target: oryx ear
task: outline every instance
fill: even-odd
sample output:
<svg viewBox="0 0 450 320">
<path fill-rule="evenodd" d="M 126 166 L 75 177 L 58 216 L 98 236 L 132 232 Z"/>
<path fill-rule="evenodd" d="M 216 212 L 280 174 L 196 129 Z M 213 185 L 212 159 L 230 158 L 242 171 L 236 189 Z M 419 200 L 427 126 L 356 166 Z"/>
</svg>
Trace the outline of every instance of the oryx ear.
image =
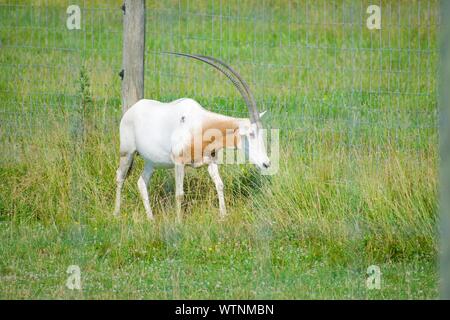
<svg viewBox="0 0 450 320">
<path fill-rule="evenodd" d="M 267 110 L 262 112 L 259 114 L 259 117 L 261 118 L 266 114 Z"/>
</svg>

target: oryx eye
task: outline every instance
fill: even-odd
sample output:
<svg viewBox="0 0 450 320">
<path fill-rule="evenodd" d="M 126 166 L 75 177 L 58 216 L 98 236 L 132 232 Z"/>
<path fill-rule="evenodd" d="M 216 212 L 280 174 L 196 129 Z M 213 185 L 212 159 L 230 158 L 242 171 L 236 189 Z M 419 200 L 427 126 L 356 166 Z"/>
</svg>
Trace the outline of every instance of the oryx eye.
<svg viewBox="0 0 450 320">
<path fill-rule="evenodd" d="M 249 135 L 252 139 L 253 138 L 255 137 L 255 133 L 254 132 L 250 132 Z"/>
</svg>

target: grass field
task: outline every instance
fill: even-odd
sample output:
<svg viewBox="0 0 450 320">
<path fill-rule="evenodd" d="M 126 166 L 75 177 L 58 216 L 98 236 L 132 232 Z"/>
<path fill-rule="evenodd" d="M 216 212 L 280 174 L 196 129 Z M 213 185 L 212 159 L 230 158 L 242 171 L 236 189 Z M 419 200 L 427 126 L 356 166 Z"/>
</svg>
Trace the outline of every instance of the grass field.
<svg viewBox="0 0 450 320">
<path fill-rule="evenodd" d="M 118 150 L 118 127 L 121 111 L 120 79 L 122 40 L 120 1 L 86 1 L 81 30 L 69 31 L 65 27 L 67 1 L 0 1 L 0 182 L 0 299 L 47 298 L 148 298 L 152 299 L 223 298 L 434 299 L 438 292 L 436 217 L 437 173 L 436 86 L 438 1 L 382 1 L 382 30 L 368 30 L 365 25 L 367 1 L 166 1 L 162 4 L 147 0 L 145 97 L 167 101 L 185 96 L 194 98 L 207 108 L 237 116 L 245 115 L 245 105 L 231 85 L 207 67 L 179 58 L 162 55 L 161 51 L 176 51 L 214 55 L 233 64 L 253 87 L 261 109 L 268 109 L 267 127 L 280 128 L 280 170 L 275 176 L 261 176 L 249 165 L 221 167 L 229 216 L 225 222 L 218 221 L 218 206 L 214 188 L 205 169 L 187 171 L 184 222 L 175 224 L 173 171 L 157 171 L 149 189 L 156 221 L 147 222 L 136 185 L 143 163 L 139 158 L 124 188 L 122 217 L 112 218 Z M 65 286 L 69 264 L 81 266 L 82 291 L 70 290 Z M 381 290 L 369 290 L 366 286 L 368 266 L 377 264 L 382 271 Z"/>
</svg>

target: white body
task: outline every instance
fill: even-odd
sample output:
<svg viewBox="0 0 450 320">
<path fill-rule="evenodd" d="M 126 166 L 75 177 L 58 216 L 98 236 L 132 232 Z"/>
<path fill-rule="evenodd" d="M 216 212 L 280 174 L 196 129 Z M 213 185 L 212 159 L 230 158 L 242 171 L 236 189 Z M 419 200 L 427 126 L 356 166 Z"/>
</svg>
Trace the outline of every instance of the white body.
<svg viewBox="0 0 450 320">
<path fill-rule="evenodd" d="M 120 125 L 120 164 L 116 174 L 117 186 L 115 216 L 120 213 L 120 195 L 123 184 L 136 152 L 145 160 L 145 168 L 138 182 L 139 191 L 142 197 L 148 218 L 154 219 L 148 198 L 148 182 L 155 168 L 175 168 L 176 190 L 178 212 L 180 216 L 183 188 L 184 166 L 189 165 L 196 167 L 206 164 L 208 165 L 208 171 L 214 182 L 218 193 L 220 211 L 222 218 L 226 213 L 225 204 L 223 194 L 223 184 L 220 177 L 215 157 L 215 149 L 227 147 L 240 147 L 240 141 L 242 137 L 248 141 L 246 151 L 249 155 L 250 161 L 260 167 L 268 167 L 269 163 L 262 138 L 262 132 L 258 132 L 256 126 L 250 123 L 249 119 L 244 119 L 229 117 L 208 111 L 195 101 L 191 99 L 184 98 L 168 103 L 164 103 L 152 100 L 142 99 L 135 104 L 123 115 Z M 232 144 L 214 144 L 214 151 L 210 154 L 203 153 L 204 148 L 213 145 L 212 142 L 203 143 L 200 141 L 202 152 L 199 157 L 185 158 L 185 150 L 190 150 L 194 136 L 198 133 L 204 133 L 205 128 L 220 132 L 231 132 L 227 137 L 234 139 Z M 216 141 L 226 141 L 218 139 Z"/>
<path fill-rule="evenodd" d="M 194 130 L 201 128 L 203 122 L 208 119 L 217 115 L 206 110 L 193 100 L 184 98 L 168 103 L 163 103 L 158 101 L 143 99 L 139 101 L 128 110 L 124 115 L 120 124 L 120 153 L 129 152 L 133 150 L 137 151 L 153 168 L 167 168 L 174 167 L 173 151 L 184 146 L 185 143 L 189 143 L 190 134 Z"/>
</svg>

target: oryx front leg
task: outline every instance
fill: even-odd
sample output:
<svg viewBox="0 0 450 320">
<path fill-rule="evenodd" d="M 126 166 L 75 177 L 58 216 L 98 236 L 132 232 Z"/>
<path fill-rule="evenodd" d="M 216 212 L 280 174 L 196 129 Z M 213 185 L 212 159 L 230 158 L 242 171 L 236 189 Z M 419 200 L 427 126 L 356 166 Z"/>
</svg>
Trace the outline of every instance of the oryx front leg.
<svg viewBox="0 0 450 320">
<path fill-rule="evenodd" d="M 182 203 L 184 194 L 183 186 L 184 176 L 184 164 L 175 164 L 175 181 L 176 191 L 175 189 L 176 196 L 177 216 L 178 221 L 181 221 L 181 217 L 182 211 L 181 212 L 182 207 Z"/>
<path fill-rule="evenodd" d="M 144 165 L 144 170 L 139 179 L 137 185 L 138 183 L 138 188 L 143 201 L 143 202 L 147 217 L 149 220 L 153 220 L 153 214 L 150 206 L 148 192 L 148 185 L 149 179 L 150 179 L 153 172 L 153 166 L 148 162 Z"/>
<path fill-rule="evenodd" d="M 220 218 L 222 218 L 223 219 L 226 215 L 226 210 L 223 191 L 224 187 L 222 180 L 219 173 L 218 166 L 216 163 L 212 163 L 208 165 L 208 171 L 215 185 L 217 191 L 219 202 L 219 208 Z"/>
<path fill-rule="evenodd" d="M 116 190 L 116 197 L 114 215 L 118 216 L 120 212 L 121 198 L 121 191 L 131 165 L 133 161 L 134 153 L 135 152 L 131 153 L 121 153 L 119 167 L 116 172 L 116 181 L 117 185 Z"/>
</svg>

